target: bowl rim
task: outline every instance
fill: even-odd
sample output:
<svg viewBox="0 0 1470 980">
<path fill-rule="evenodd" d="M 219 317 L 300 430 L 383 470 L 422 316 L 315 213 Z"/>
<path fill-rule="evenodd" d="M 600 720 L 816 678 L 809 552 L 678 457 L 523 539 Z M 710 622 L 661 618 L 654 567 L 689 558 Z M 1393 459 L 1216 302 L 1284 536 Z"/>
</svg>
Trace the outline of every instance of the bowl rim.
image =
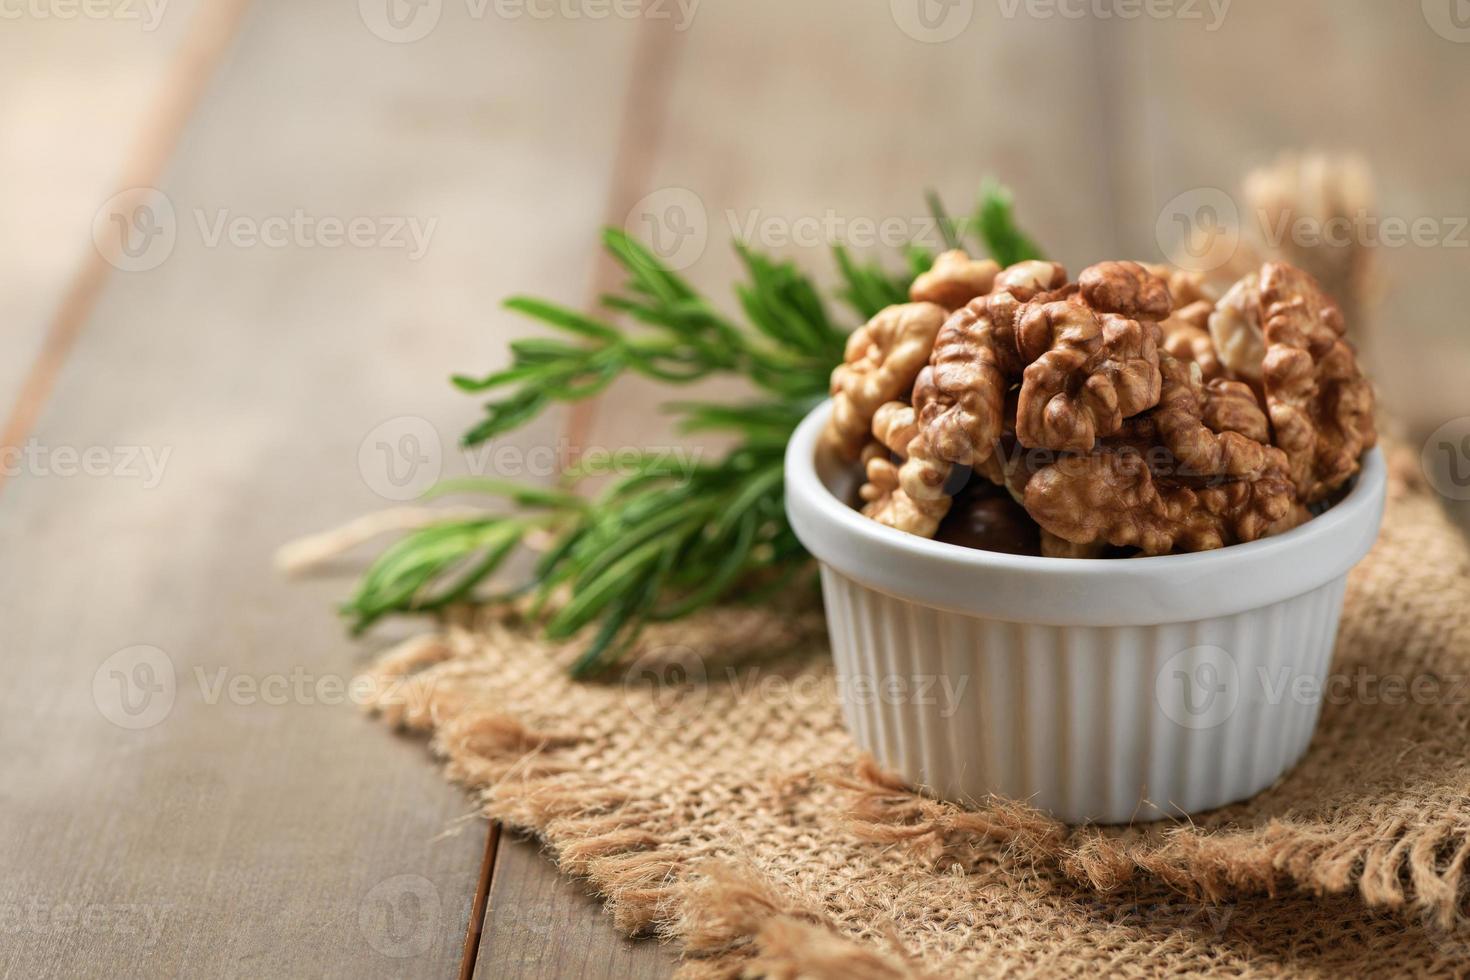
<svg viewBox="0 0 1470 980">
<path fill-rule="evenodd" d="M 1066 625 L 1140 625 L 1189 621 L 1235 613 L 1302 595 L 1345 575 L 1367 552 L 1378 534 L 1386 492 L 1386 465 L 1380 449 L 1368 451 L 1350 492 L 1328 511 L 1281 535 L 1206 552 L 1127 559 L 1076 559 L 1002 554 L 926 539 L 879 524 L 841 501 L 818 472 L 821 435 L 833 406 L 829 398 L 811 410 L 790 438 L 785 456 L 787 514 L 799 539 L 823 564 L 878 591 L 929 606 L 1005 620 Z M 833 459 L 826 462 L 831 471 L 849 465 Z M 1058 609 L 1058 596 L 1069 600 Z"/>
</svg>

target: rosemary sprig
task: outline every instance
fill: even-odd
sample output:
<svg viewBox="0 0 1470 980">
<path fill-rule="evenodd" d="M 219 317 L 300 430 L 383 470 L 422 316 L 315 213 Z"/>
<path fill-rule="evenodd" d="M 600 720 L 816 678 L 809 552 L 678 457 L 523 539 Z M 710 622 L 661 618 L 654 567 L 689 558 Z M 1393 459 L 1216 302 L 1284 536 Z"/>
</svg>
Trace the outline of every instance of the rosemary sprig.
<svg viewBox="0 0 1470 980">
<path fill-rule="evenodd" d="M 1023 261 L 1044 258 L 1044 254 L 1038 245 L 1022 232 L 1015 220 L 1012 196 L 1008 189 L 991 179 L 984 182 L 979 205 L 974 219 L 978 236 L 987 245 L 991 256 L 1003 267 Z"/>
<path fill-rule="evenodd" d="M 735 290 L 747 326 L 732 321 L 645 247 L 617 229 L 608 229 L 603 243 L 628 276 L 622 292 L 601 298 L 602 316 L 584 314 L 543 300 L 514 296 L 505 305 L 565 336 L 514 341 L 511 366 L 483 377 L 454 376 L 463 391 L 496 393 L 463 441 L 472 446 L 521 426 L 552 404 L 591 398 L 627 372 L 678 385 L 723 373 L 748 378 L 760 399 L 740 404 L 680 402 L 667 405 L 683 432 L 734 435 L 734 447 L 717 460 L 689 465 L 652 455 L 619 472 L 575 465 L 554 489 L 483 479 L 449 481 L 433 493 L 472 492 L 500 498 L 513 506 L 508 514 L 445 520 L 407 535 L 378 556 L 343 609 L 359 632 L 388 614 L 437 611 L 452 603 L 522 599 L 550 639 L 567 639 L 589 630 L 590 637 L 571 671 L 577 676 L 593 675 L 618 659 L 648 622 L 678 619 L 716 602 L 786 586 L 810 561 L 784 517 L 782 463 L 786 441 L 807 411 L 827 394 L 830 372 L 840 362 L 851 324 L 834 318 L 816 284 L 793 265 L 736 245 L 747 279 Z M 1003 265 L 1040 254 L 1014 223 L 1009 195 L 999 185 L 989 184 L 969 221 L 952 223 L 935 194 L 928 197 L 948 248 L 959 245 L 973 233 Z M 906 297 L 911 279 L 933 261 L 930 251 L 914 246 L 905 251 L 905 271 L 896 274 L 833 249 L 840 282 L 835 294 L 862 321 Z M 488 596 L 480 590 L 533 532 L 552 541 L 521 588 Z M 590 499 L 574 491 L 591 476 L 613 481 Z"/>
</svg>

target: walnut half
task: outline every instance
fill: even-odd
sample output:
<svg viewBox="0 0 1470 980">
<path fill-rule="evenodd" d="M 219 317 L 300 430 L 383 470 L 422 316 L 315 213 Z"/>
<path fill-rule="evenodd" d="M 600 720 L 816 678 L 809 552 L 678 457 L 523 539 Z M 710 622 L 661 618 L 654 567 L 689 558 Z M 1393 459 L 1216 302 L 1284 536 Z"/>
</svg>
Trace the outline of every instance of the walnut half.
<svg viewBox="0 0 1470 980">
<path fill-rule="evenodd" d="M 1293 511 L 1294 494 L 1283 453 L 1269 448 L 1267 467 L 1253 479 L 1236 480 L 1197 490 L 1155 477 L 1143 455 L 1129 449 L 1065 457 L 1039 471 L 1026 485 L 1025 507 L 1046 531 L 1077 546 L 1109 545 L 1138 548 L 1146 555 L 1208 550 L 1265 537 Z"/>
<path fill-rule="evenodd" d="M 1169 316 L 1171 301 L 1165 283 L 1136 262 L 1106 262 L 1090 267 L 1080 276 L 1078 293 L 1059 300 L 1029 302 L 1019 313 L 1016 331 L 1021 358 L 1027 365 L 1023 374 L 1016 426 L 1017 436 L 1024 445 L 1035 448 L 1088 453 L 1098 439 L 1117 432 L 1124 420 L 1157 404 L 1161 388 L 1158 349 L 1158 319 Z"/>
<path fill-rule="evenodd" d="M 918 276 L 910 287 L 910 299 L 915 302 L 930 302 L 949 310 L 959 309 L 975 298 L 989 293 L 1000 270 L 999 264 L 990 259 L 972 259 L 965 251 L 956 249 L 944 252 L 937 257 L 930 270 Z"/>
<path fill-rule="evenodd" d="M 873 415 L 880 406 L 907 394 L 919 372 L 927 362 L 946 315 L 944 308 L 931 303 L 910 303 L 891 306 L 881 311 L 850 336 L 846 345 L 844 362 L 833 371 L 831 382 L 833 412 L 824 439 L 846 459 L 856 459 L 868 440 Z"/>
</svg>

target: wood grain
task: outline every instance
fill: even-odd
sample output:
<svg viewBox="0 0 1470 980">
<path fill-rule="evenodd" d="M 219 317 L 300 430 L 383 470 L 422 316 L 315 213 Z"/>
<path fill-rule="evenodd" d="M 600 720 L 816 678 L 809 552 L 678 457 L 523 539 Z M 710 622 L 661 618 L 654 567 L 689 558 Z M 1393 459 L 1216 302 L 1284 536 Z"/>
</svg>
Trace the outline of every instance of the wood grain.
<svg viewBox="0 0 1470 980">
<path fill-rule="evenodd" d="M 659 127 L 658 153 L 625 224 L 639 232 L 668 232 L 666 255 L 687 266 L 683 273 L 733 310 L 727 289 L 740 272 L 725 240 L 756 229 L 756 244 L 831 277 L 827 246 L 854 242 L 859 221 L 923 227 L 922 189 L 937 186 L 957 211 L 968 204 L 985 174 L 997 175 L 1015 190 L 1024 225 L 1072 268 L 1115 254 L 1162 258 L 1154 227 L 1162 205 L 1180 190 L 1213 183 L 1228 186 L 1283 147 L 1365 147 L 1384 178 L 1399 188 L 1385 199 L 1391 214 L 1411 207 L 1449 215 L 1470 213 L 1464 182 L 1449 186 L 1441 174 L 1453 153 L 1421 172 L 1412 163 L 1421 146 L 1464 142 L 1463 134 L 1445 132 L 1437 113 L 1404 113 L 1404 103 L 1435 104 L 1464 91 L 1466 46 L 1449 45 L 1426 29 L 1416 11 L 1364 4 L 1350 17 L 1333 5 L 1236 1 L 1218 33 L 1188 21 L 1132 23 L 1003 16 L 999 7 L 981 4 L 963 36 L 945 44 L 918 44 L 899 31 L 882 7 L 750 0 L 735 7 L 707 7 L 678 39 L 667 117 Z M 1460 376 L 1470 365 L 1463 338 L 1443 339 L 1465 286 L 1442 266 L 1462 254 L 1442 249 L 1427 258 L 1402 252 L 1386 257 L 1386 276 L 1398 293 L 1418 294 L 1416 340 L 1435 352 L 1433 371 Z M 666 388 L 629 378 L 604 399 L 580 437 L 598 446 L 657 445 L 683 439 L 659 422 L 656 405 L 671 396 Z M 1408 418 L 1443 419 L 1464 386 L 1445 383 L 1421 394 L 1391 382 L 1414 362 L 1402 359 L 1379 370 L 1390 378 L 1389 400 Z M 690 252 L 669 207 L 685 208 L 697 202 L 696 245 Z M 805 246 L 783 238 L 814 219 L 837 232 Z M 1413 139 L 1390 147 L 1362 137 L 1365 132 L 1398 130 Z M 1328 64 L 1320 74 L 1303 64 L 1300 48 L 1307 40 Z M 705 398 L 741 394 L 738 384 L 715 382 L 700 387 Z M 1400 197 L 1410 186 L 1433 197 L 1409 206 Z M 1428 74 L 1407 78 L 1404 64 L 1428 63 Z M 1390 38 L 1388 48 L 1374 49 L 1374 36 Z"/>
<path fill-rule="evenodd" d="M 570 422 L 562 412 L 470 458 L 452 448 L 476 407 L 443 384 L 446 373 L 503 365 L 506 340 L 530 330 L 495 310 L 503 295 L 526 291 L 577 305 L 612 282 L 595 245 L 598 221 L 663 232 L 692 197 L 702 231 L 685 274 L 733 309 L 731 235 L 830 274 L 829 244 L 858 245 L 885 220 L 923 232 L 922 190 L 933 185 L 962 211 L 987 173 L 1013 185 L 1028 228 L 1073 267 L 1105 254 L 1157 255 L 1156 212 L 1180 189 L 1230 183 L 1283 146 L 1359 147 L 1378 168 L 1387 212 L 1405 217 L 1470 215 L 1457 113 L 1470 97 L 1466 47 L 1433 34 L 1414 5 L 1236 0 L 1218 32 L 1187 23 L 1010 16 L 984 2 L 956 40 L 929 45 L 904 34 L 886 6 L 827 0 L 700 5 L 691 24 L 649 49 L 650 25 L 618 20 L 502 18 L 475 5 L 444 3 L 440 25 L 412 44 L 375 37 L 349 2 L 256 2 L 166 166 L 129 168 L 131 140 L 147 118 L 176 118 L 154 94 L 200 0 L 172 0 L 158 32 L 137 35 L 123 24 L 5 23 L 0 114 L 1 207 L 26 232 L 0 249 L 1 393 L 16 394 L 90 249 L 91 220 L 102 198 L 136 174 L 156 175 L 180 218 L 175 250 L 157 269 L 90 280 L 17 423 L 41 450 L 0 496 L 0 654 L 12 668 L 1 691 L 0 910 L 7 916 L 0 975 L 445 975 L 463 966 L 468 942 L 478 976 L 666 976 L 673 951 L 619 938 L 582 883 L 561 879 L 531 843 L 504 841 L 482 893 L 486 831 L 467 796 L 443 784 L 425 748 L 358 717 L 339 691 L 361 662 L 408 626 L 352 642 L 328 613 L 348 579 L 285 584 L 269 568 L 277 544 L 386 504 L 394 470 L 546 477 L 571 444 L 651 446 L 677 438 L 652 409 L 667 393 L 632 380 Z M 1394 333 L 1417 354 L 1380 363 L 1394 407 L 1423 427 L 1464 412 L 1463 251 L 1407 248 L 1385 255 Z M 434 220 L 427 250 L 210 244 L 207 225 L 223 217 L 258 222 L 299 212 L 314 217 Z M 118 694 L 141 695 L 138 644 L 160 649 L 177 687 L 164 718 L 135 731 Z M 103 475 L 58 476 L 61 453 L 95 450 L 112 462 Z M 124 455 L 147 449 L 166 462 L 157 482 L 124 473 Z M 482 935 L 475 937 L 477 894 L 487 899 Z"/>
<path fill-rule="evenodd" d="M 1422 435 L 1446 420 L 1470 412 L 1461 379 L 1470 365 L 1462 314 L 1470 292 L 1464 273 L 1470 258 L 1470 192 L 1461 163 L 1470 147 L 1464 127 L 1447 124 L 1456 109 L 1470 103 L 1470 46 L 1436 35 L 1419 4 L 1337 3 L 1276 3 L 1269 0 L 1235 0 L 1215 32 L 1198 23 L 1167 19 L 1105 25 L 1121 96 L 1113 110 L 1129 164 L 1118 169 L 1114 223 L 1126 252 L 1159 255 L 1154 223 L 1169 200 L 1196 187 L 1218 187 L 1233 194 L 1248 169 L 1270 162 L 1284 149 L 1351 151 L 1363 155 L 1375 171 L 1381 216 L 1436 221 L 1455 240 L 1377 248 L 1382 292 L 1368 349 L 1381 400 L 1408 432 Z"/>
<path fill-rule="evenodd" d="M 568 57 L 618 85 L 630 65 L 632 34 L 617 24 L 475 20 L 448 4 L 440 28 L 417 44 L 389 44 L 365 30 L 352 3 L 257 4 L 160 183 L 179 217 L 176 246 L 157 269 L 112 277 L 63 368 L 33 433 L 46 461 L 14 477 L 0 506 L 0 605 L 6 678 L 0 746 L 9 762 L 0 801 L 0 907 L 20 917 L 1 958 L 4 976 L 228 975 L 443 976 L 459 967 L 486 831 L 463 792 L 444 783 L 420 740 L 396 738 L 354 710 L 344 684 L 390 633 L 365 644 L 347 638 L 330 610 L 350 581 L 282 582 L 270 558 L 283 541 L 387 504 L 383 453 L 401 468 L 439 454 L 445 474 L 488 469 L 526 477 L 555 464 L 557 416 L 499 446 L 506 454 L 466 460 L 452 446 L 477 409 L 444 382 L 450 370 L 490 370 L 503 363 L 512 322 L 495 307 L 512 290 L 585 296 L 597 244 L 588 220 L 606 203 L 605 166 L 618 130 L 575 78 L 549 76 L 544 66 Z M 300 210 L 313 217 L 438 219 L 427 252 L 415 259 L 394 246 L 350 248 L 294 240 L 281 248 L 210 240 L 198 223 L 227 215 L 256 224 Z M 115 464 L 103 474 L 63 476 L 51 465 L 95 448 Z M 156 482 L 129 475 L 123 456 L 145 448 L 165 462 Z M 421 436 L 405 457 L 403 434 Z"/>
<path fill-rule="evenodd" d="M 684 267 L 684 274 L 732 313 L 738 312 L 730 285 L 742 275 L 730 241 L 740 237 L 766 252 L 794 259 L 829 284 L 836 279 L 829 249 L 838 243 L 894 264 L 899 245 L 915 236 L 938 248 L 924 200 L 926 187 L 939 189 L 956 214 L 968 213 L 987 174 L 1012 184 L 1031 228 L 1069 261 L 1112 250 L 1107 167 L 1108 136 L 1103 92 L 1093 83 L 1099 54 L 1091 24 L 1006 18 L 995 4 L 977 4 L 965 33 L 947 44 L 924 44 L 903 33 L 887 6 L 750 0 L 738 5 L 706 5 L 676 41 L 678 48 L 659 153 L 625 220 L 631 229 L 666 241 L 665 257 Z M 679 439 L 655 408 L 670 397 L 667 389 L 631 378 L 615 387 L 587 436 L 600 446 L 662 445 Z M 710 398 L 744 393 L 740 384 L 715 381 L 700 392 Z M 1077 123 L 1038 126 L 1034 107 L 1047 107 Z M 1046 49 L 1045 71 L 1031 71 L 1027 58 Z M 678 234 L 687 212 L 695 215 L 692 238 Z M 1024 100 L 1016 88 L 1026 78 Z"/>
<path fill-rule="evenodd" d="M 678 958 L 675 952 L 650 940 L 632 940 L 616 935 L 600 903 L 583 882 L 556 874 L 533 841 L 508 836 L 501 841 L 479 956 L 479 976 L 531 980 L 659 978 L 670 976 Z"/>
<path fill-rule="evenodd" d="M 96 294 L 101 257 L 92 246 L 93 217 L 112 193 L 154 180 L 220 47 L 240 4 L 177 0 L 151 10 L 142 4 L 117 7 L 115 16 L 72 19 L 35 15 L 54 8 L 44 5 L 9 7 L 0 34 L 0 145 L 0 210 L 11 233 L 0 239 L 0 337 L 6 356 L 0 359 L 0 411 L 10 414 L 12 435 L 28 428 L 28 412 L 17 418 L 13 407 L 28 373 L 44 350 L 58 363 L 71 333 L 85 316 L 85 301 Z M 25 401 L 33 407 L 45 394 L 39 390 Z"/>
</svg>

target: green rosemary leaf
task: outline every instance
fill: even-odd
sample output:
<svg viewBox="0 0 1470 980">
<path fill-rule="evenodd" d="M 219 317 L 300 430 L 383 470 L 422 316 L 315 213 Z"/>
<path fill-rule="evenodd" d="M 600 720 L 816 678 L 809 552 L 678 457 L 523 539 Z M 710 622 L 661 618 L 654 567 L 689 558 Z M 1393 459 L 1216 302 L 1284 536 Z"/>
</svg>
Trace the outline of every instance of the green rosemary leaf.
<svg viewBox="0 0 1470 980">
<path fill-rule="evenodd" d="M 645 544 L 679 536 L 676 532 L 682 527 L 684 536 L 704 523 L 696 518 L 707 516 L 710 504 L 706 501 L 690 499 L 675 504 L 670 500 L 669 505 L 647 519 L 633 525 L 623 524 L 608 536 L 608 542 L 600 545 L 598 552 L 587 560 L 576 578 L 577 590 L 596 580 L 627 555 L 636 552 Z"/>
<path fill-rule="evenodd" d="M 663 409 L 684 415 L 679 424 L 680 431 L 687 433 L 714 431 L 731 431 L 748 433 L 773 429 L 789 434 L 811 406 L 795 406 L 784 403 L 747 403 L 730 405 L 690 402 L 667 403 Z"/>
<path fill-rule="evenodd" d="M 543 370 L 538 365 L 522 364 L 479 378 L 457 374 L 451 376 L 451 382 L 462 391 L 475 393 L 512 383 L 531 379 Z"/>
<path fill-rule="evenodd" d="M 668 384 L 683 384 L 717 374 L 743 378 L 756 390 L 755 400 L 729 403 L 673 402 L 680 431 L 728 435 L 733 444 L 714 459 L 653 453 L 567 467 L 560 487 L 527 486 L 492 478 L 453 479 L 431 492 L 497 496 L 519 509 L 506 516 L 451 518 L 406 535 L 378 556 L 343 609 L 358 632 L 387 614 L 433 611 L 456 602 L 492 602 L 530 593 L 529 615 L 551 639 L 566 639 L 587 629 L 592 633 L 571 671 L 588 677 L 619 661 L 649 621 L 683 617 L 711 603 L 739 598 L 759 602 L 813 579 L 813 564 L 786 519 L 783 499 L 785 446 L 798 423 L 827 394 L 831 371 L 842 360 L 851 324 L 835 320 L 815 282 L 794 265 L 736 244 L 745 275 L 735 290 L 745 322 L 729 318 L 647 248 L 616 228 L 603 231 L 604 246 L 627 274 L 623 290 L 602 298 L 598 314 L 587 314 L 541 299 L 513 297 L 506 307 L 548 325 L 558 336 L 521 338 L 510 343 L 511 364 L 483 376 L 456 374 L 452 382 L 465 392 L 496 392 L 463 440 L 471 445 L 519 428 L 553 404 L 591 398 L 628 372 Z M 933 263 L 930 250 L 913 244 L 903 251 L 904 271 L 896 275 L 836 247 L 837 297 L 862 323 L 887 306 L 906 301 L 910 281 Z M 1008 264 L 1040 253 L 1016 225 L 1010 198 L 1003 188 L 987 183 L 975 218 L 961 227 L 950 218 L 935 194 L 928 197 L 946 245 L 953 246 L 977 230 L 998 262 Z M 479 591 L 534 530 L 551 538 L 522 588 L 490 597 Z M 576 493 L 578 480 L 611 477 L 592 497 Z"/>
<path fill-rule="evenodd" d="M 586 499 L 574 493 L 547 487 L 487 477 L 462 477 L 441 482 L 424 494 L 424 499 L 433 499 L 453 494 L 468 493 L 478 493 L 504 497 L 521 506 L 561 510 L 582 511 L 591 506 Z"/>
<path fill-rule="evenodd" d="M 496 436 L 520 427 L 533 419 L 550 403 L 551 399 L 543 392 L 533 388 L 523 388 L 505 400 L 486 404 L 487 417 L 467 432 L 461 441 L 466 446 L 473 446 Z"/>
<path fill-rule="evenodd" d="M 388 548 L 371 566 L 344 611 L 354 619 L 353 632 L 361 632 L 387 613 L 402 610 L 421 610 L 433 607 L 436 601 L 432 587 L 484 551 L 484 558 L 468 578 L 449 589 L 449 594 L 464 594 L 492 571 L 519 543 L 530 524 L 520 520 L 492 517 L 446 521 L 412 533 Z"/>
<path fill-rule="evenodd" d="M 508 346 L 513 358 L 514 364 L 537 368 L 537 374 L 553 376 L 580 369 L 593 356 L 600 353 L 607 357 L 607 351 L 615 349 L 609 346 L 593 347 L 544 338 L 523 338 L 510 342 Z"/>
<path fill-rule="evenodd" d="M 734 495 L 725 508 L 716 527 L 716 535 L 719 536 L 757 507 L 761 499 L 779 491 L 783 484 L 784 470 L 780 465 L 776 465 L 752 479 Z"/>
<path fill-rule="evenodd" d="M 646 574 L 621 598 L 615 603 L 611 612 L 602 622 L 593 640 L 570 668 L 572 678 L 585 678 L 599 673 L 609 662 L 614 661 L 633 643 L 643 628 L 643 616 L 659 594 L 674 559 L 673 552 L 665 552 L 651 571 Z"/>
<path fill-rule="evenodd" d="M 506 309 L 521 313 L 547 324 L 586 337 L 615 343 L 623 339 L 620 331 L 566 307 L 533 298 L 517 296 L 506 300 L 503 305 Z"/>
<path fill-rule="evenodd" d="M 846 336 L 831 324 L 821 297 L 813 283 L 790 262 L 775 262 L 743 245 L 736 245 L 737 251 L 751 280 L 751 285 L 736 288 L 743 306 L 755 326 L 783 346 L 803 353 L 829 356 L 835 347 L 840 358 L 840 343 Z"/>
<path fill-rule="evenodd" d="M 864 323 L 888 306 L 905 302 L 908 298 L 908 285 L 913 276 L 889 276 L 878 265 L 861 265 L 854 260 L 843 246 L 837 246 L 832 250 L 845 284 L 838 294 L 858 315 Z"/>
<path fill-rule="evenodd" d="M 1003 267 L 1027 260 L 1044 258 L 1041 249 L 1021 231 L 1015 219 L 1012 198 L 1008 190 L 994 181 L 985 181 L 975 220 L 979 232 L 992 258 Z"/>
<path fill-rule="evenodd" d="M 451 584 L 441 593 L 432 598 L 420 601 L 420 608 L 427 610 L 438 609 L 467 600 L 479 584 L 501 566 L 521 542 L 521 534 L 506 533 L 497 540 L 486 542 L 489 546 L 479 561 L 475 562 L 456 582 Z"/>
<path fill-rule="evenodd" d="M 680 277 L 666 266 L 649 250 L 621 229 L 609 227 L 603 231 L 603 244 L 630 276 L 630 288 L 667 303 L 698 298 L 697 293 Z"/>
<path fill-rule="evenodd" d="M 948 214 L 937 192 L 931 189 L 926 192 L 926 202 L 947 250 L 963 249 L 961 230 Z"/>
<path fill-rule="evenodd" d="M 904 251 L 904 256 L 909 270 L 909 281 L 929 270 L 933 266 L 934 256 L 930 251 L 920 246 L 911 244 Z M 905 287 L 905 296 L 908 291 Z"/>
<path fill-rule="evenodd" d="M 667 621 L 682 618 L 711 603 L 723 595 L 745 570 L 760 519 L 754 511 L 748 511 L 740 517 L 734 541 L 726 542 L 721 538 L 724 554 L 702 586 L 687 594 L 665 607 L 651 611 L 649 619 Z"/>
<path fill-rule="evenodd" d="M 602 609 L 617 600 L 620 594 L 625 592 L 629 581 L 636 580 L 656 568 L 661 554 L 672 545 L 668 540 L 657 538 L 644 542 L 640 547 L 624 555 L 606 568 L 596 577 L 584 582 L 580 582 L 572 599 L 554 614 L 545 627 L 546 635 L 553 639 L 567 639 L 593 620 Z"/>
</svg>

